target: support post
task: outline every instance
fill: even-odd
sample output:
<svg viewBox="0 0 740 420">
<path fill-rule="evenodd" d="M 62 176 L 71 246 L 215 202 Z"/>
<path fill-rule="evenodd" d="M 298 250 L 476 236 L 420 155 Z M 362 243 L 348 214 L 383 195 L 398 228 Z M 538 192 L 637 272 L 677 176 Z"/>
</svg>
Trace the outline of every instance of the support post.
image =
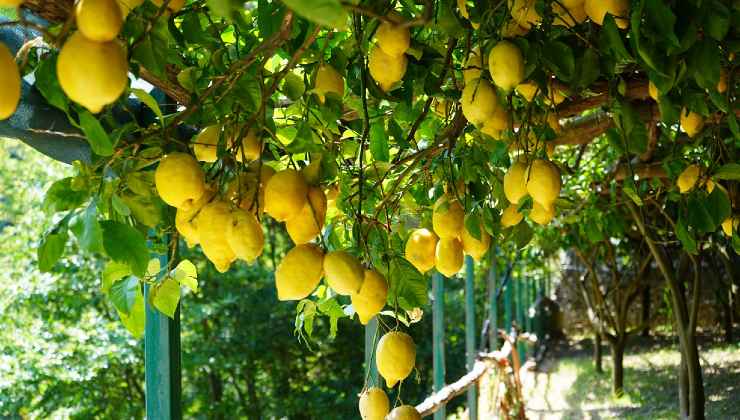
<svg viewBox="0 0 740 420">
<path fill-rule="evenodd" d="M 434 273 L 432 282 L 433 292 L 433 364 L 434 382 L 433 387 L 435 392 L 441 390 L 445 384 L 444 330 L 444 277 L 439 273 Z M 434 413 L 434 420 L 443 420 L 446 418 L 445 407 L 443 407 Z"/>
<path fill-rule="evenodd" d="M 377 316 L 374 316 L 365 327 L 365 375 L 368 379 L 369 384 L 372 386 L 376 386 L 381 387 L 378 381 L 378 374 L 377 367 L 374 361 L 375 344 L 377 340 L 378 324 Z"/>
<path fill-rule="evenodd" d="M 491 258 L 490 269 L 488 278 L 489 288 L 489 333 L 488 337 L 489 341 L 489 351 L 494 351 L 498 349 L 498 317 L 497 282 L 497 250 L 495 247 L 491 253 Z"/>
<path fill-rule="evenodd" d="M 516 301 L 515 304 L 516 318 L 517 326 L 522 333 L 525 329 L 524 320 L 524 290 L 523 290 L 525 281 L 527 281 L 523 279 L 519 279 L 514 282 L 515 286 L 515 297 Z M 518 340 L 516 345 L 519 355 L 519 359 L 523 361 L 525 358 L 525 345 L 522 340 Z"/>
<path fill-rule="evenodd" d="M 505 287 L 504 298 L 504 324 L 507 334 L 511 333 L 512 326 L 513 310 L 513 291 L 514 283 L 513 279 L 509 278 L 507 283 Z"/>
<path fill-rule="evenodd" d="M 475 337 L 476 329 L 475 318 L 474 283 L 474 259 L 470 256 L 465 256 L 466 272 L 465 295 L 466 343 L 466 369 L 469 373 L 473 368 L 476 358 L 476 348 Z M 468 420 L 477 420 L 477 387 L 474 386 L 469 388 L 467 392 L 468 412 Z"/>
</svg>

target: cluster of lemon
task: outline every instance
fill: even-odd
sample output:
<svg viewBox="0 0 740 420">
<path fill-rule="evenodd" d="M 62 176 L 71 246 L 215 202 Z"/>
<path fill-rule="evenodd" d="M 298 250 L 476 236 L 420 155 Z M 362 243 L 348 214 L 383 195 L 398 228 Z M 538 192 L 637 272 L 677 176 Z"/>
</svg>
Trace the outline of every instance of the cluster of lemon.
<svg viewBox="0 0 740 420">
<path fill-rule="evenodd" d="M 410 42 L 411 38 L 409 29 L 402 24 L 403 20 L 401 16 L 392 11 L 379 26 L 375 34 L 375 43 L 370 52 L 368 66 L 371 75 L 383 91 L 389 91 L 404 77 L 407 67 L 406 51 L 410 48 Z"/>
<path fill-rule="evenodd" d="M 524 198 L 528 195 L 533 198 L 533 207 L 529 213 L 529 219 L 541 225 L 548 225 L 555 216 L 555 203 L 561 191 L 561 183 L 560 172 L 557 166 L 550 161 L 541 159 L 537 159 L 528 164 L 522 160 L 518 160 L 512 164 L 505 174 L 503 183 L 505 195 L 510 204 L 502 213 L 501 223 L 503 227 L 510 227 L 519 224 L 524 216 L 519 210 L 519 206 Z"/>
<path fill-rule="evenodd" d="M 691 164 L 683 170 L 677 179 L 676 184 L 681 194 L 687 194 L 693 190 L 697 186 L 706 188 L 707 193 L 711 194 L 717 186 L 726 194 L 726 190 L 719 184 L 715 184 L 711 178 L 704 177 L 704 170 L 699 164 Z M 726 236 L 733 237 L 733 231 L 737 229 L 740 222 L 740 216 L 734 216 L 730 215 L 720 224 Z"/>
<path fill-rule="evenodd" d="M 624 29 L 629 26 L 629 18 L 630 0 L 552 0 L 551 4 L 553 12 L 556 14 L 553 24 L 562 26 L 571 27 L 583 22 L 588 18 L 598 25 L 602 25 L 607 13 L 613 16 L 618 27 Z M 542 18 L 535 8 L 536 0 L 508 0 L 509 8 L 513 20 L 504 29 L 504 36 L 514 36 L 526 34 L 532 27 L 541 24 Z"/>
</svg>

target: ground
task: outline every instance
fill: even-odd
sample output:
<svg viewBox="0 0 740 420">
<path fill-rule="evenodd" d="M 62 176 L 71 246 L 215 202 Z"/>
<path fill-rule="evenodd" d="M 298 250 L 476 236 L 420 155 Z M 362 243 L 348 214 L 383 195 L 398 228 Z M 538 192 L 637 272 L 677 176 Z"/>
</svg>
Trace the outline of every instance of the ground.
<svg viewBox="0 0 740 420">
<path fill-rule="evenodd" d="M 525 375 L 525 388 L 527 395 L 528 418 L 535 420 L 542 419 L 599 419 L 616 418 L 657 420 L 678 418 L 677 403 L 677 368 L 680 359 L 675 338 L 641 338 L 629 344 L 625 358 L 625 380 L 626 396 L 614 399 L 611 395 L 611 360 L 606 345 L 603 364 L 605 372 L 601 374 L 596 373 L 591 356 L 591 348 L 588 340 L 558 343 L 540 365 L 538 372 Z M 720 337 L 702 336 L 700 349 L 706 390 L 706 419 L 740 419 L 740 343 L 724 344 L 719 342 Z"/>
</svg>

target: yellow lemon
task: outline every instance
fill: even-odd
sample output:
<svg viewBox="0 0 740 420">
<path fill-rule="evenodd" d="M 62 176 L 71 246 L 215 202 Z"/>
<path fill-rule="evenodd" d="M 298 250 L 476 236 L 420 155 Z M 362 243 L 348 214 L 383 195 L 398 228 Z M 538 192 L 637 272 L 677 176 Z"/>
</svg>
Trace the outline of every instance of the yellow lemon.
<svg viewBox="0 0 740 420">
<path fill-rule="evenodd" d="M 694 137 L 703 130 L 704 122 L 704 118 L 699 114 L 684 108 L 681 113 L 680 117 L 680 121 L 681 129 L 687 134 L 690 139 Z"/>
<path fill-rule="evenodd" d="M 584 5 L 584 9 L 589 18 L 596 24 L 601 25 L 607 13 L 611 14 L 614 18 L 616 23 L 619 28 L 626 29 L 629 25 L 629 16 L 630 0 L 585 0 Z"/>
<path fill-rule="evenodd" d="M 707 193 L 711 194 L 713 191 L 715 187 L 715 184 L 713 180 L 712 179 L 708 179 L 705 184 L 705 188 L 707 192 Z"/>
<path fill-rule="evenodd" d="M 61 49 L 57 63 L 57 74 L 59 82 L 63 90 L 68 97 L 94 113 L 99 113 L 103 107 L 116 101 L 126 89 L 128 82 L 128 63 L 125 51 L 119 42 L 115 41 L 107 42 L 95 42 L 87 39 L 79 31 L 70 36 Z"/>
<path fill-rule="evenodd" d="M 506 22 L 502 27 L 500 31 L 502 38 L 513 38 L 526 35 L 529 31 L 529 28 L 525 28 L 519 25 L 517 21 L 512 19 Z"/>
<path fill-rule="evenodd" d="M 323 263 L 324 255 L 320 248 L 313 244 L 303 244 L 296 246 L 287 253 L 279 264 L 275 272 L 275 277 L 278 299 L 282 301 L 291 300 L 298 300 L 306 298 L 315 290 L 319 283 L 323 274 Z"/>
<path fill-rule="evenodd" d="M 538 202 L 544 205 L 551 204 L 556 200 L 560 193 L 561 188 L 560 171 L 552 162 L 540 159 L 537 159 L 530 165 L 527 176 L 527 191 L 534 201 Z"/>
<path fill-rule="evenodd" d="M 114 40 L 118 35 L 123 24 L 123 17 L 119 6 L 116 0 L 79 0 L 75 8 L 75 13 L 77 28 L 88 40 L 99 42 L 105 42 Z"/>
<path fill-rule="evenodd" d="M 724 68 L 720 70 L 720 77 L 716 88 L 719 93 L 723 94 L 727 91 L 728 85 L 728 81 L 727 72 Z"/>
<path fill-rule="evenodd" d="M 470 82 L 480 78 L 483 66 L 480 52 L 478 47 L 472 48 L 463 68 L 463 77 L 465 85 L 468 85 Z"/>
<path fill-rule="evenodd" d="M 0 0 L 0 7 L 9 7 L 7 8 L 14 7 L 12 8 L 18 7 L 22 4 L 24 0 Z"/>
<path fill-rule="evenodd" d="M 177 12 L 183 8 L 185 4 L 185 0 L 172 0 L 168 3 L 167 8 L 172 12 Z M 157 7 L 161 7 L 165 1 L 161 0 L 152 0 L 152 4 L 153 2 Z"/>
<path fill-rule="evenodd" d="M 422 419 L 420 414 L 415 407 L 407 405 L 403 405 L 397 407 L 393 409 L 387 417 L 387 420 L 420 420 Z"/>
<path fill-rule="evenodd" d="M 387 54 L 391 56 L 399 56 L 405 53 L 410 48 L 410 32 L 408 28 L 400 25 L 402 19 L 396 14 L 392 14 L 387 17 L 394 23 L 383 21 L 379 26 L 375 34 L 375 38 L 378 46 Z"/>
<path fill-rule="evenodd" d="M 461 236 L 461 240 L 464 253 L 471 256 L 474 260 L 479 261 L 489 249 L 491 241 L 491 237 L 481 224 L 479 228 L 480 234 L 480 239 L 475 238 L 466 227 L 463 231 Z"/>
<path fill-rule="evenodd" d="M 527 172 L 527 164 L 521 160 L 513 163 L 504 176 L 503 184 L 505 196 L 510 203 L 514 204 L 518 204 L 522 199 L 528 195 L 527 188 L 527 180 L 526 176 Z"/>
<path fill-rule="evenodd" d="M 739 219 L 736 217 L 728 217 L 723 221 L 721 225 L 723 231 L 726 236 L 731 237 L 733 236 L 733 230 L 737 227 Z"/>
<path fill-rule="evenodd" d="M 176 212 L 175 221 L 176 229 L 185 240 L 189 248 L 191 248 L 200 243 L 200 238 L 196 222 L 197 216 L 204 205 L 205 206 L 214 196 L 216 191 L 213 188 L 207 187 L 206 191 L 202 195 L 191 207 L 186 209 L 178 208 Z"/>
<path fill-rule="evenodd" d="M 14 57 L 9 50 L 4 44 L 0 43 L 0 86 L 2 86 L 2 95 L 0 95 L 0 121 L 8 118 L 16 111 L 21 95 L 21 82 L 20 73 L 15 61 Z"/>
<path fill-rule="evenodd" d="M 256 214 L 263 214 L 265 202 L 264 198 L 265 187 L 267 183 L 275 173 L 274 169 L 267 165 L 262 164 L 261 167 L 251 167 L 230 183 L 225 195 L 239 207 L 245 210 L 250 211 Z M 254 205 L 255 197 L 258 201 L 259 209 Z M 259 181 L 257 175 L 259 170 Z"/>
<path fill-rule="evenodd" d="M 319 187 L 311 186 L 308 191 L 308 199 L 298 215 L 286 221 L 286 228 L 289 235 L 295 244 L 300 244 L 309 242 L 321 233 L 325 221 L 327 210 L 327 200 L 323 190 Z"/>
<path fill-rule="evenodd" d="M 648 88 L 648 92 L 650 97 L 657 102 L 658 100 L 659 102 L 659 93 L 657 88 L 653 82 L 649 80 Z"/>
<path fill-rule="evenodd" d="M 461 102 L 464 116 L 473 124 L 477 126 L 482 125 L 491 118 L 499 104 L 497 95 L 492 85 L 487 81 L 483 79 L 477 79 L 467 84 L 463 90 Z"/>
<path fill-rule="evenodd" d="M 434 262 L 435 254 L 438 238 L 434 233 L 424 228 L 420 228 L 411 233 L 405 247 L 405 258 L 418 270 L 422 273 L 426 273 L 434 267 Z"/>
<path fill-rule="evenodd" d="M 701 167 L 695 164 L 693 164 L 686 167 L 679 176 L 677 180 L 677 185 L 681 194 L 687 193 L 693 189 L 697 182 L 699 178 L 701 171 Z"/>
<path fill-rule="evenodd" d="M 536 0 L 509 0 L 508 3 L 510 12 L 513 19 L 522 27 L 529 30 L 533 25 L 537 25 L 541 22 L 541 18 L 535 8 Z"/>
<path fill-rule="evenodd" d="M 383 91 L 390 91 L 396 83 L 402 80 L 406 72 L 407 66 L 407 59 L 405 55 L 395 56 L 389 55 L 376 45 L 370 50 L 368 65 L 370 73 L 373 78 L 378 84 Z"/>
<path fill-rule="evenodd" d="M 264 197 L 265 203 L 265 212 L 278 221 L 285 221 L 297 216 L 301 211 L 307 202 L 308 186 L 303 177 L 300 173 L 292 169 L 286 169 L 274 174 L 266 185 Z"/>
<path fill-rule="evenodd" d="M 561 88 L 556 86 L 551 80 L 548 84 L 548 94 L 545 99 L 545 103 L 550 104 L 558 105 L 562 103 L 567 97 L 561 90 Z"/>
<path fill-rule="evenodd" d="M 344 251 L 334 251 L 327 254 L 324 259 L 323 266 L 327 282 L 332 289 L 337 293 L 341 295 L 350 295 L 354 293 L 358 293 L 361 289 L 364 277 L 364 270 L 359 260 L 352 255 Z"/>
<path fill-rule="evenodd" d="M 242 139 L 240 145 L 236 151 L 236 162 L 250 162 L 255 161 L 260 158 L 262 151 L 262 140 L 257 135 L 256 130 L 250 128 Z"/>
<path fill-rule="evenodd" d="M 511 42 L 503 40 L 496 44 L 491 50 L 489 54 L 489 69 L 493 82 L 504 91 L 509 92 L 522 82 L 524 78 L 524 60 L 521 51 L 516 45 Z"/>
<path fill-rule="evenodd" d="M 555 210 L 554 205 L 543 205 L 536 201 L 533 203 L 533 207 L 528 217 L 533 221 L 543 226 L 549 224 L 555 216 Z"/>
<path fill-rule="evenodd" d="M 520 84 L 515 88 L 516 92 L 521 96 L 528 102 L 532 102 L 539 90 L 538 85 L 534 82 L 528 81 Z"/>
<path fill-rule="evenodd" d="M 461 234 L 464 222 L 464 209 L 458 200 L 445 194 L 436 201 L 433 208 L 432 220 L 434 232 L 441 238 L 450 238 L 457 237 Z"/>
<path fill-rule="evenodd" d="M 559 118 L 555 112 L 549 114 L 547 117 L 547 123 L 553 130 L 557 134 L 561 133 L 562 129 Z"/>
<path fill-rule="evenodd" d="M 457 238 L 442 238 L 438 241 L 435 253 L 435 266 L 438 271 L 446 277 L 452 277 L 459 272 L 463 265 L 464 259 L 464 251 L 461 241 Z"/>
<path fill-rule="evenodd" d="M 510 116 L 506 108 L 502 106 L 497 106 L 492 115 L 484 122 L 482 130 L 493 131 L 493 132 L 505 130 L 511 128 L 510 120 Z"/>
<path fill-rule="evenodd" d="M 191 155 L 179 152 L 175 152 L 167 155 L 161 160 L 155 172 L 155 185 L 158 193 L 164 202 L 179 209 L 189 209 L 199 200 L 206 191 L 205 176 L 197 161 Z"/>
<path fill-rule="evenodd" d="M 203 206 L 196 220 L 201 248 L 206 257 L 211 261 L 219 272 L 224 273 L 228 270 L 232 262 L 236 259 L 236 255 L 230 246 L 227 237 L 224 233 L 233 222 L 234 218 L 228 203 L 220 200 L 215 200 Z"/>
<path fill-rule="evenodd" d="M 519 212 L 517 206 L 512 204 L 508 207 L 502 212 L 501 221 L 501 225 L 506 228 L 518 225 L 523 219 L 523 214 Z"/>
<path fill-rule="evenodd" d="M 381 274 L 374 270 L 365 270 L 363 282 L 359 292 L 351 294 L 351 301 L 354 308 L 357 313 L 361 323 L 365 325 L 377 314 L 382 310 L 386 302 L 388 290 L 388 284 L 385 278 Z"/>
<path fill-rule="evenodd" d="M 123 19 L 125 20 L 126 16 L 134 9 L 144 3 L 145 0 L 117 0 L 121 13 Z"/>
<path fill-rule="evenodd" d="M 326 94 L 336 94 L 341 99 L 344 94 L 344 79 L 332 66 L 325 64 L 319 66 L 316 73 L 314 90 L 317 94 L 321 103 L 324 103 Z"/>
<path fill-rule="evenodd" d="M 253 213 L 238 208 L 233 211 L 233 222 L 227 226 L 225 233 L 228 244 L 233 251 L 236 257 L 250 263 L 262 254 L 264 246 L 264 236 L 261 225 Z"/>
<path fill-rule="evenodd" d="M 215 162 L 218 158 L 217 153 L 219 140 L 221 136 L 222 127 L 219 125 L 211 125 L 202 130 L 193 141 L 193 150 L 198 161 L 205 162 Z"/>
<path fill-rule="evenodd" d="M 552 8 L 556 15 L 552 24 L 561 26 L 572 27 L 585 21 L 588 16 L 587 15 L 583 4 L 572 7 L 567 6 L 564 8 L 553 1 Z"/>
<path fill-rule="evenodd" d="M 387 333 L 379 340 L 376 351 L 376 361 L 378 372 L 386 381 L 388 387 L 393 388 L 396 383 L 405 379 L 411 372 L 415 366 L 416 348 L 412 338 L 406 333 L 394 331 Z"/>
<path fill-rule="evenodd" d="M 502 140 L 503 136 L 502 135 L 502 130 L 498 130 L 494 128 L 491 124 L 484 124 L 482 128 L 480 129 L 481 133 L 482 133 L 489 136 L 495 140 Z"/>
<path fill-rule="evenodd" d="M 362 420 L 385 420 L 386 416 L 389 412 L 390 408 L 390 403 L 387 394 L 381 389 L 376 387 L 372 387 L 363 392 L 360 397 L 359 404 L 359 409 Z"/>
</svg>

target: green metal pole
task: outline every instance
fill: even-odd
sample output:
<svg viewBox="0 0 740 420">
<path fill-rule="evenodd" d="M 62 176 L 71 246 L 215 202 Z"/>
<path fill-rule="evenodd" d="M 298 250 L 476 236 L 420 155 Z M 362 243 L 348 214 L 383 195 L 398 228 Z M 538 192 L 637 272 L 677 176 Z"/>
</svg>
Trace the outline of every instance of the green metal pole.
<svg viewBox="0 0 740 420">
<path fill-rule="evenodd" d="M 510 277 L 505 287 L 504 300 L 504 325 L 508 335 L 511 331 L 512 326 L 513 310 L 513 284 L 514 282 Z"/>
<path fill-rule="evenodd" d="M 365 327 L 365 373 L 371 386 L 381 386 L 378 382 L 378 373 L 376 364 L 373 362 L 374 358 L 375 344 L 377 339 L 378 325 L 377 316 L 372 318 Z"/>
<path fill-rule="evenodd" d="M 433 354 L 434 392 L 441 390 L 445 384 L 444 331 L 444 279 L 442 275 L 438 273 L 434 273 L 432 281 L 433 293 Z M 446 418 L 444 406 L 434 413 L 434 420 L 443 420 Z"/>
<path fill-rule="evenodd" d="M 516 285 L 515 298 L 516 299 L 515 306 L 517 326 L 520 332 L 524 332 L 523 312 L 524 314 L 523 289 L 523 279 L 520 279 L 515 282 Z M 525 354 L 525 349 L 522 341 L 517 341 L 517 348 L 519 352 L 520 360 L 524 360 Z"/>
<path fill-rule="evenodd" d="M 497 249 L 494 249 L 491 253 L 491 263 L 488 280 L 489 286 L 489 350 L 494 351 L 498 349 L 498 314 L 497 291 Z"/>
<path fill-rule="evenodd" d="M 475 336 L 476 332 L 475 315 L 474 290 L 474 259 L 470 256 L 466 256 L 465 260 L 466 266 L 465 306 L 466 332 L 466 347 L 467 371 L 471 371 L 476 361 L 476 349 Z M 477 420 L 477 386 L 471 386 L 468 390 L 467 394 L 468 410 L 468 416 L 469 420 Z"/>
</svg>

